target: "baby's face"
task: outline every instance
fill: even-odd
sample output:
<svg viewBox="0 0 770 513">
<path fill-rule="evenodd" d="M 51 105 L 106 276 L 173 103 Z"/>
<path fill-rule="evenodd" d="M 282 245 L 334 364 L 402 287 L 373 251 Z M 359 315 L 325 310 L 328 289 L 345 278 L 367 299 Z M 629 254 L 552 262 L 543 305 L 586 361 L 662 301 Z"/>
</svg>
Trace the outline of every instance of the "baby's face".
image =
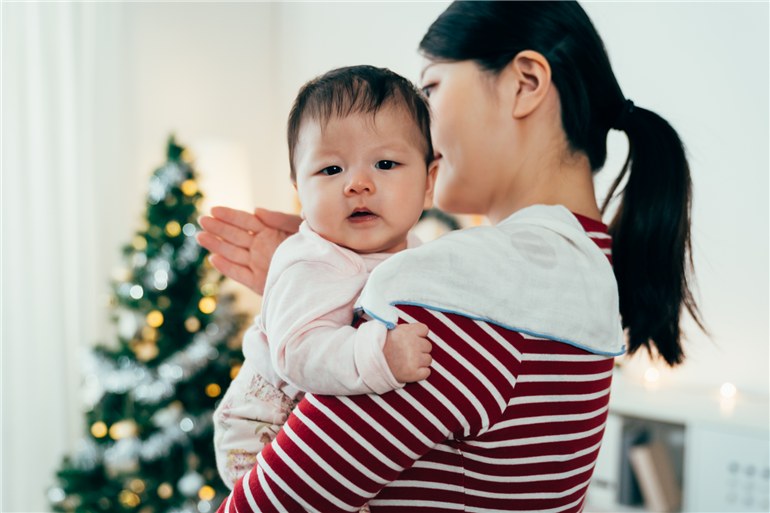
<svg viewBox="0 0 770 513">
<path fill-rule="evenodd" d="M 317 120 L 309 119 L 301 124 L 295 155 L 296 185 L 304 216 L 312 229 L 328 240 L 359 253 L 396 252 L 405 248 L 407 232 L 416 224 L 423 209 L 430 206 L 434 177 L 428 173 L 419 130 L 408 115 L 397 108 L 385 106 L 373 117 L 367 113 L 358 113 L 343 117 L 332 117 L 323 127 Z"/>
</svg>

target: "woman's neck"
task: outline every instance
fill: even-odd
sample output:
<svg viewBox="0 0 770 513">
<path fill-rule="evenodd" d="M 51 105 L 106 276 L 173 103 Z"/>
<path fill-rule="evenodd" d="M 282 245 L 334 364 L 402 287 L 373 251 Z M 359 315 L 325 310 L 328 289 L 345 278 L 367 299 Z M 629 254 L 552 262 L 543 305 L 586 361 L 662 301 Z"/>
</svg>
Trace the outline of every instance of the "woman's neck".
<svg viewBox="0 0 770 513">
<path fill-rule="evenodd" d="M 500 193 L 498 199 L 486 215 L 494 225 L 519 210 L 535 204 L 561 205 L 572 212 L 598 221 L 602 221 L 600 209 L 597 204 L 590 163 L 585 155 L 578 154 L 548 165 L 542 161 L 537 163 L 537 169 L 522 169 L 514 175 L 520 178 L 514 181 Z"/>
</svg>

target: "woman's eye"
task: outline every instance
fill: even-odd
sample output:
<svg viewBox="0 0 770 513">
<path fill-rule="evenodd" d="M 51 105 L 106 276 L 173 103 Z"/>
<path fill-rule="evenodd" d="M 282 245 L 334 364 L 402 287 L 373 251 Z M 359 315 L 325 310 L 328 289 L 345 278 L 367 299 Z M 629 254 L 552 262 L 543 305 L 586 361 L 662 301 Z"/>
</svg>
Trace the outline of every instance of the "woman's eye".
<svg viewBox="0 0 770 513">
<path fill-rule="evenodd" d="M 375 167 L 378 169 L 385 170 L 389 170 L 394 168 L 397 164 L 396 162 L 387 160 L 381 160 L 376 163 Z"/>
<path fill-rule="evenodd" d="M 324 175 L 331 176 L 335 175 L 342 172 L 342 168 L 338 166 L 330 166 L 321 170 L 320 173 Z"/>
<path fill-rule="evenodd" d="M 429 98 L 432 90 L 435 86 L 435 84 L 427 84 L 422 87 L 421 90 L 424 95 Z"/>
</svg>

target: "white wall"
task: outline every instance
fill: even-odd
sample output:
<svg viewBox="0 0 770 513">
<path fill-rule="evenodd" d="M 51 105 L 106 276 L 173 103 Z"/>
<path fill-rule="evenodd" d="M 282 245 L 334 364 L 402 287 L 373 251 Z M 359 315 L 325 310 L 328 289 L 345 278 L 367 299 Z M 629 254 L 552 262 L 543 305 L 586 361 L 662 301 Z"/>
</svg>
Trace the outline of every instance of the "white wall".
<svg viewBox="0 0 770 513">
<path fill-rule="evenodd" d="M 415 80 L 420 66 L 416 47 L 425 29 L 446 4 L 442 2 L 368 3 L 113 3 L 90 11 L 92 26 L 108 27 L 99 32 L 95 70 L 88 88 L 93 97 L 94 129 L 88 137 L 95 169 L 92 186 L 70 187 L 73 197 L 63 208 L 90 200 L 97 209 L 85 229 L 98 244 L 89 249 L 93 272 L 90 285 L 70 297 L 87 305 L 90 329 L 80 330 L 82 347 L 109 335 L 105 297 L 110 269 L 119 262 L 119 250 L 141 218 L 148 175 L 162 160 L 166 136 L 172 131 L 198 155 L 204 190 L 212 201 L 249 209 L 253 205 L 284 209 L 294 209 L 284 142 L 285 119 L 297 88 L 308 79 L 335 66 L 365 63 L 386 66 Z M 742 391 L 768 393 L 768 140 L 768 5 L 764 3 L 613 3 L 584 4 L 606 42 L 622 88 L 637 104 L 658 111 L 679 130 L 690 152 L 695 192 L 693 235 L 702 309 L 714 341 L 692 330 L 687 364 L 663 378 L 694 386 L 715 386 L 730 380 Z M 78 434 L 71 428 L 45 445 L 48 459 L 22 462 L 23 454 L 39 454 L 41 434 L 18 427 L 10 438 L 6 419 L 29 412 L 18 405 L 32 400 L 38 410 L 53 412 L 46 425 L 78 426 L 80 417 L 75 380 L 65 375 L 57 385 L 65 391 L 49 397 L 29 384 L 47 378 L 34 364 L 40 354 L 26 354 L 16 336 L 39 321 L 39 309 L 10 308 L 9 303 L 19 296 L 29 304 L 49 293 L 42 280 L 7 280 L 7 260 L 3 266 L 3 511 L 41 510 L 46 505 L 40 494 L 62 452 L 70 451 Z M 604 186 L 625 157 L 623 136 L 613 133 Z M 56 265 L 56 252 L 38 257 L 36 266 Z M 34 212 L 47 195 L 32 195 L 26 211 Z M 77 9 L 78 4 L 40 4 L 40 9 Z M 21 358 L 31 361 L 24 373 L 10 372 Z M 5 231 L 8 213 L 4 195 L 3 226 Z M 2 85 L 10 79 L 7 66 Z M 630 369 L 644 365 L 640 359 Z"/>
</svg>

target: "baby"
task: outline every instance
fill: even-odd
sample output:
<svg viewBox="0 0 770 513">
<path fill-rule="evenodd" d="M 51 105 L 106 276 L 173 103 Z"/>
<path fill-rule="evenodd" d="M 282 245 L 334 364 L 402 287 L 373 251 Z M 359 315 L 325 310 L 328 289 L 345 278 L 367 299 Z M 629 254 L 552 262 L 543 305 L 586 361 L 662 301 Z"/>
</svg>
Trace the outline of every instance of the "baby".
<svg viewBox="0 0 770 513">
<path fill-rule="evenodd" d="M 403 324 L 389 331 L 384 323 L 374 320 L 360 322 L 354 312 L 355 303 L 372 269 L 392 254 L 418 243 L 408 234 L 432 199 L 435 170 L 429 130 L 430 116 L 426 101 L 408 80 L 388 70 L 366 65 L 336 69 L 303 85 L 296 99 L 288 120 L 288 139 L 292 181 L 299 195 L 304 219 L 298 233 L 283 241 L 272 258 L 263 298 L 262 312 L 243 338 L 244 363 L 214 414 L 217 465 L 222 478 L 229 487 L 253 466 L 262 447 L 274 438 L 303 392 L 334 395 L 381 394 L 429 376 L 431 360 L 427 326 L 420 324 Z"/>
</svg>

